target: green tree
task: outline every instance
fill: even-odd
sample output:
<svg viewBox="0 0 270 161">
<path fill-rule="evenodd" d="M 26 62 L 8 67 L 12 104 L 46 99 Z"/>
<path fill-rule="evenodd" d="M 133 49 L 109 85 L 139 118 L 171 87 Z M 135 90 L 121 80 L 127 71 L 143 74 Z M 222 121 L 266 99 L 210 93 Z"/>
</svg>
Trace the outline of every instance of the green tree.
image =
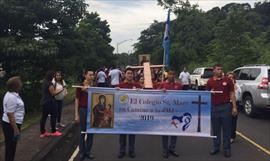
<svg viewBox="0 0 270 161">
<path fill-rule="evenodd" d="M 215 39 L 211 43 L 212 53 L 208 55 L 209 61 L 211 63 L 219 62 L 223 64 L 225 70 L 231 70 L 241 65 L 253 63 L 257 61 L 260 57 L 261 53 L 257 53 L 260 46 L 254 37 L 252 33 L 253 29 L 256 28 L 254 24 L 249 21 L 246 16 L 246 11 L 242 10 L 235 10 L 230 12 L 226 19 L 219 22 L 219 23 L 215 29 Z"/>
<path fill-rule="evenodd" d="M 79 59 L 83 59 L 81 65 L 80 63 L 81 68 L 86 67 L 91 69 L 95 69 L 99 68 L 103 66 L 111 66 L 113 62 L 111 61 L 113 57 L 113 48 L 109 43 L 111 42 L 109 25 L 108 24 L 106 20 L 102 21 L 97 13 L 89 13 L 91 14 L 86 14 L 85 18 L 81 20 L 77 28 L 76 27 L 76 31 L 78 35 L 77 39 L 78 45 L 82 48 L 78 49 L 79 51 L 78 56 Z"/>
</svg>

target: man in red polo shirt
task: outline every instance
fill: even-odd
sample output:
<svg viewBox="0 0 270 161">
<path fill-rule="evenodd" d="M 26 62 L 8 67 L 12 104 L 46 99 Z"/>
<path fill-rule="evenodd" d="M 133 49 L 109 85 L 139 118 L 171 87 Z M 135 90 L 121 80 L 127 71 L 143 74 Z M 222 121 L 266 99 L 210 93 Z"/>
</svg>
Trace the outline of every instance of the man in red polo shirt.
<svg viewBox="0 0 270 161">
<path fill-rule="evenodd" d="M 234 86 L 232 81 L 226 77 L 223 76 L 223 73 L 222 66 L 218 64 L 217 63 L 214 67 L 213 71 L 214 73 L 213 77 L 208 80 L 207 85 L 207 90 L 213 91 L 212 92 L 212 100 L 211 119 L 213 135 L 217 137 L 213 139 L 213 148 L 210 152 L 211 155 L 214 155 L 218 153 L 220 149 L 221 135 L 221 128 L 223 132 L 223 145 L 224 157 L 228 157 L 227 158 L 231 156 L 230 140 L 231 132 L 231 123 L 232 115 L 236 115 L 237 111 L 236 100 L 234 92 Z"/>
<path fill-rule="evenodd" d="M 95 86 L 94 80 L 94 72 L 92 71 L 86 71 L 84 75 L 85 80 L 84 80 L 82 84 L 83 88 L 78 88 L 76 89 L 75 108 L 75 122 L 79 123 L 80 127 L 79 148 L 79 156 L 81 161 L 82 161 L 85 159 L 94 159 L 94 156 L 91 152 L 93 141 L 93 134 L 91 134 L 87 133 L 87 138 L 85 141 L 85 133 L 87 125 L 87 113 L 88 93 L 88 88 L 91 87 Z"/>
<path fill-rule="evenodd" d="M 178 157 L 179 155 L 175 150 L 177 140 L 177 136 L 171 136 L 170 145 L 168 145 L 169 140 L 169 136 L 162 136 L 163 152 L 163 156 L 164 158 L 168 158 L 171 153 L 173 156 Z M 175 81 L 175 72 L 171 70 L 168 70 L 167 75 L 167 80 L 163 82 L 159 85 L 158 89 L 163 89 L 164 91 L 169 90 L 180 90 L 182 89 L 182 85 L 178 82 Z"/>
<path fill-rule="evenodd" d="M 125 71 L 125 81 L 118 85 L 118 88 L 120 88 L 135 89 L 142 88 L 139 84 L 139 83 L 134 82 L 133 77 L 133 70 L 131 68 L 127 68 Z M 120 149 L 119 153 L 118 158 L 123 158 L 125 155 L 126 145 L 126 141 L 127 135 L 125 134 L 120 134 L 119 143 L 120 141 Z M 129 141 L 129 156 L 132 158 L 136 157 L 135 152 L 135 147 L 134 149 L 135 141 L 135 135 L 128 135 Z"/>
</svg>

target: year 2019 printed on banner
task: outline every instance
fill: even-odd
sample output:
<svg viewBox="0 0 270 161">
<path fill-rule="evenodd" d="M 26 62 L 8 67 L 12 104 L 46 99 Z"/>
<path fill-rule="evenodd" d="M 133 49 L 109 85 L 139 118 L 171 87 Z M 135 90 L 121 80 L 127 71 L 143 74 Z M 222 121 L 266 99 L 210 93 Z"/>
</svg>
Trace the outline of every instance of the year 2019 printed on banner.
<svg viewBox="0 0 270 161">
<path fill-rule="evenodd" d="M 88 101 L 87 132 L 90 133 L 119 134 L 138 134 L 161 135 L 197 136 L 202 137 L 210 137 L 210 120 L 211 98 L 211 93 L 207 91 L 171 91 L 169 90 L 165 92 L 158 90 L 140 90 L 124 89 L 118 90 L 110 88 L 98 88 L 94 87 L 88 89 Z"/>
</svg>

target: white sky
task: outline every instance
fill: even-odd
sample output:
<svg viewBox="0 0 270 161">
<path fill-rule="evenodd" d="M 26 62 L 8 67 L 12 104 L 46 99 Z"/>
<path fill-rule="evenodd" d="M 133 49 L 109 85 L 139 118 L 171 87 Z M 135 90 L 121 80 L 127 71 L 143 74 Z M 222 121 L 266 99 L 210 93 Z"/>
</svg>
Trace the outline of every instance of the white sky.
<svg viewBox="0 0 270 161">
<path fill-rule="evenodd" d="M 111 44 L 115 49 L 114 53 L 116 53 L 116 49 L 117 43 L 125 40 L 129 40 L 118 45 L 118 49 L 119 53 L 124 52 L 130 53 L 133 52 L 133 44 L 137 42 L 141 32 L 146 29 L 156 20 L 160 22 L 166 21 L 167 13 L 162 7 L 157 5 L 157 0 L 86 0 L 86 3 L 89 4 L 88 11 L 93 12 L 97 11 L 102 20 L 107 20 L 110 26 L 111 32 L 111 36 L 112 40 Z M 232 2 L 241 3 L 250 3 L 253 7 L 255 3 L 261 0 L 190 0 L 191 4 L 198 3 L 200 8 L 206 11 L 216 6 L 221 7 L 227 4 Z M 176 17 L 171 13 L 171 20 Z"/>
</svg>

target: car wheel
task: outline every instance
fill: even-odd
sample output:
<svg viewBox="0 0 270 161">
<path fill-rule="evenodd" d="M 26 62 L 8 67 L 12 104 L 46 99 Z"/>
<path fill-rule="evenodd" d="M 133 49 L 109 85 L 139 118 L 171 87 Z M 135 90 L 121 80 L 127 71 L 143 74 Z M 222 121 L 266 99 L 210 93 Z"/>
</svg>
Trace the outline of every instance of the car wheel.
<svg viewBox="0 0 270 161">
<path fill-rule="evenodd" d="M 253 100 L 251 96 L 246 96 L 244 99 L 243 105 L 244 111 L 245 114 L 250 117 L 253 117 L 255 113 L 254 105 Z"/>
</svg>

